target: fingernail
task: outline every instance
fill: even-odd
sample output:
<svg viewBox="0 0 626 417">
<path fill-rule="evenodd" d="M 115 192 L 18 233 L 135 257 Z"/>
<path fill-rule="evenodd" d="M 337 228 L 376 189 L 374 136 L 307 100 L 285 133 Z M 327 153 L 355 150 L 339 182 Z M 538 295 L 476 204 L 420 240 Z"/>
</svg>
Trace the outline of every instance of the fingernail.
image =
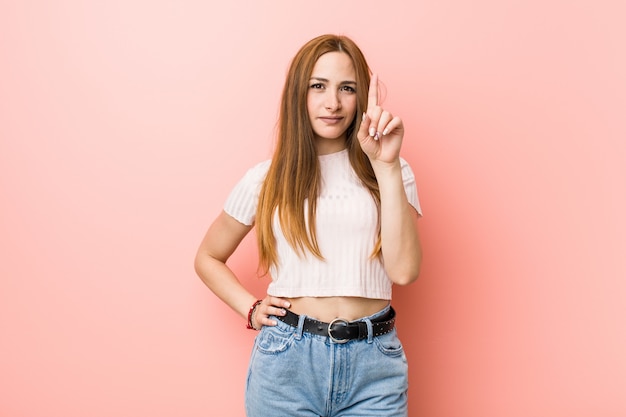
<svg viewBox="0 0 626 417">
<path fill-rule="evenodd" d="M 291 306 L 290 302 L 285 302 L 284 305 L 287 309 L 288 308 Z"/>
<path fill-rule="evenodd" d="M 281 315 L 284 315 L 282 316 L 286 315 L 286 310 L 285 309 L 281 309 Z"/>
<path fill-rule="evenodd" d="M 271 322 L 273 326 L 276 326 L 277 324 L 278 323 L 274 320 L 271 321 Z"/>
<path fill-rule="evenodd" d="M 385 128 L 383 132 L 382 131 L 383 136 L 388 134 L 389 132 L 388 128 Z"/>
<path fill-rule="evenodd" d="M 378 132 L 376 132 L 374 136 L 374 140 L 377 140 L 377 142 L 380 138 L 380 133 Z"/>
<path fill-rule="evenodd" d="M 364 111 L 362 115 L 362 120 L 365 120 L 366 116 L 366 114 Z"/>
<path fill-rule="evenodd" d="M 373 128 L 373 127 L 369 129 L 369 136 L 374 137 L 376 133 L 375 128 Z"/>
</svg>

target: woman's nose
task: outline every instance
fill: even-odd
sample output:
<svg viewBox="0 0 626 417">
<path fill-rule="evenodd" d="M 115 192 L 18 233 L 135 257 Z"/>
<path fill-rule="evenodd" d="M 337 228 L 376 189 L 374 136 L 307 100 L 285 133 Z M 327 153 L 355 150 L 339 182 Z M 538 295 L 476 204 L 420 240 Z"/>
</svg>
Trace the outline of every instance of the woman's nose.
<svg viewBox="0 0 626 417">
<path fill-rule="evenodd" d="M 338 110 L 341 106 L 341 104 L 338 95 L 335 93 L 329 92 L 326 99 L 325 108 L 330 111 L 334 111 Z"/>
</svg>

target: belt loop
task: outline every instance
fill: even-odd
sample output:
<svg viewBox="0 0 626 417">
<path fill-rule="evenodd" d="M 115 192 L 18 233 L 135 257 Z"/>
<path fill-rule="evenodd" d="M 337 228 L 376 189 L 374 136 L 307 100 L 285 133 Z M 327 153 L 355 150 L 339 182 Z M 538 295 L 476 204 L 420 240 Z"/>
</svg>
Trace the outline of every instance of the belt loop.
<svg viewBox="0 0 626 417">
<path fill-rule="evenodd" d="M 370 319 L 369 318 L 365 318 L 363 321 L 366 323 L 367 329 L 367 335 L 368 333 L 367 342 L 368 344 L 372 344 L 374 335 L 372 323 Z"/>
<path fill-rule="evenodd" d="M 303 332 L 304 324 L 306 317 L 304 314 L 300 314 L 298 319 L 298 323 L 295 335 L 295 340 L 300 340 L 302 337 Z"/>
</svg>

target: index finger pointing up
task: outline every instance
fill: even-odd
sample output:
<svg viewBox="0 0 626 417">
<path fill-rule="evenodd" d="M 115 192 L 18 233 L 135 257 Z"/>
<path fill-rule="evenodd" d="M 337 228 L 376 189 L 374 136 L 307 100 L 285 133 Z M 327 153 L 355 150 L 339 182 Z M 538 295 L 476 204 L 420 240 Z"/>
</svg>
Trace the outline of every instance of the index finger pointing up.
<svg viewBox="0 0 626 417">
<path fill-rule="evenodd" d="M 373 74 L 371 78 L 370 83 L 368 94 L 368 109 L 371 109 L 373 107 L 378 105 L 378 78 L 377 74 Z"/>
</svg>

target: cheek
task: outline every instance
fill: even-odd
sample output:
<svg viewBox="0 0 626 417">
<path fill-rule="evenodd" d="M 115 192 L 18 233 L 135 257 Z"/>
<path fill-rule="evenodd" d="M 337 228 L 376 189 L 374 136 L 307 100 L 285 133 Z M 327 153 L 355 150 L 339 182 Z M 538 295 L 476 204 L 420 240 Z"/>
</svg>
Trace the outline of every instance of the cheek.
<svg viewBox="0 0 626 417">
<path fill-rule="evenodd" d="M 345 104 L 347 110 L 354 116 L 354 115 L 356 112 L 357 104 L 357 100 L 356 96 L 351 96 L 347 101 Z"/>
<path fill-rule="evenodd" d="M 309 114 L 310 115 L 312 114 L 316 107 L 316 103 L 315 96 L 311 94 L 308 94 L 306 103 L 307 105 L 307 111 Z"/>
</svg>

